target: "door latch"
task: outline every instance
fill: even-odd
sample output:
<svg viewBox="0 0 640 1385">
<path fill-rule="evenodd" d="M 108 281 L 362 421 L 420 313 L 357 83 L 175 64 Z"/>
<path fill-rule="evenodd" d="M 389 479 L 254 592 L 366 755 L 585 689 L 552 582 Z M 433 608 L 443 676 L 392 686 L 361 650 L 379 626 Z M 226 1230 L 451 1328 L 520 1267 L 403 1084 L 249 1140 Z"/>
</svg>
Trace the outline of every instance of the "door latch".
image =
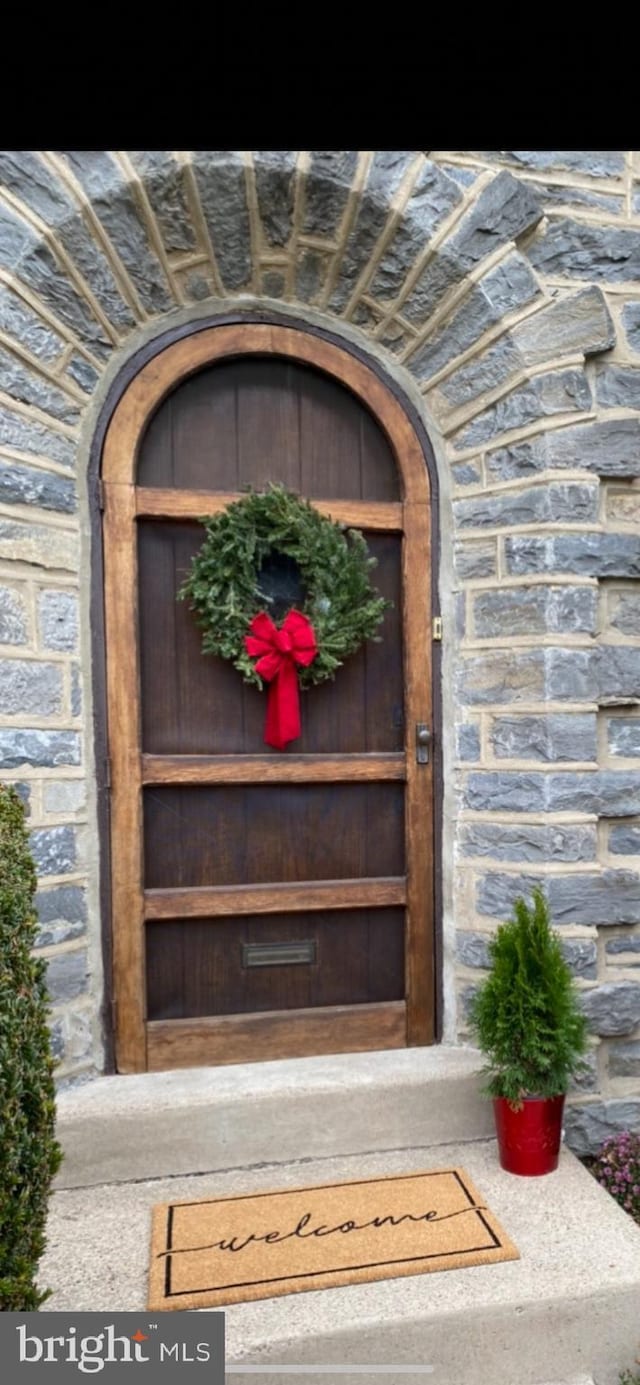
<svg viewBox="0 0 640 1385">
<path fill-rule="evenodd" d="M 429 755 L 431 739 L 431 733 L 429 727 L 426 723 L 416 723 L 416 760 L 418 764 L 425 764 L 429 763 Z"/>
</svg>

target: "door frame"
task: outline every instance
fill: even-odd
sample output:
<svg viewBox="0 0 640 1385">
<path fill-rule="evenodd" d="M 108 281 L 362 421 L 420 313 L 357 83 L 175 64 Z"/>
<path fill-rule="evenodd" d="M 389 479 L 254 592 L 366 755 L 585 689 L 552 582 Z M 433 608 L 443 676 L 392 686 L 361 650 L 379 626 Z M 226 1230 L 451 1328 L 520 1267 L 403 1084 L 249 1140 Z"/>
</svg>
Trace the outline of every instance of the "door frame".
<svg viewBox="0 0 640 1385">
<path fill-rule="evenodd" d="M 125 569 L 119 563 L 117 587 L 136 585 L 135 545 L 126 538 L 135 522 L 137 444 L 150 417 L 164 397 L 190 375 L 221 359 L 254 352 L 284 356 L 320 369 L 346 384 L 369 408 L 392 441 L 404 494 L 405 515 L 428 558 L 431 549 L 431 615 L 437 613 L 438 489 L 434 457 L 417 412 L 376 360 L 340 337 L 285 315 L 245 312 L 206 320 L 164 333 L 131 358 L 114 383 L 102 411 L 92 450 L 90 483 L 94 562 L 92 590 L 93 637 L 96 675 L 95 703 L 98 797 L 101 833 L 102 894 L 107 985 L 112 984 L 112 961 L 119 974 L 118 999 L 125 1002 L 120 1025 L 110 993 L 105 1007 L 107 1031 L 119 1030 L 118 1071 L 137 1071 L 146 1068 L 143 928 L 110 928 L 111 917 L 140 919 L 140 902 L 116 871 L 112 879 L 110 841 L 114 825 L 119 837 L 119 863 L 124 841 L 130 854 L 126 879 L 141 878 L 140 795 L 132 818 L 132 794 L 126 812 L 119 789 L 139 761 L 138 738 L 131 736 L 120 742 L 111 790 L 107 717 L 108 685 L 104 613 L 105 594 L 100 510 L 105 509 L 105 525 L 122 538 Z M 422 839 L 434 886 L 434 937 L 429 947 L 418 958 L 415 946 L 408 954 L 407 1001 L 418 993 L 426 972 L 434 971 L 429 985 L 433 996 L 434 1028 L 430 1032 L 413 1004 L 407 1043 L 437 1042 L 441 1031 L 441 882 L 440 859 L 441 769 L 439 644 L 433 644 L 422 591 L 414 592 L 413 611 L 408 611 L 406 624 L 418 632 L 409 656 L 431 671 L 433 706 L 429 714 L 423 693 L 419 693 L 422 718 L 426 713 L 433 727 L 433 834 L 425 834 L 424 824 L 413 824 Z M 131 640 L 123 661 L 121 644 L 117 677 L 137 693 L 137 641 Z M 351 512 L 357 504 L 333 502 L 330 508 L 335 517 L 362 524 Z M 415 766 L 409 741 L 414 736 L 413 716 L 407 718 L 407 766 Z M 412 669 L 404 665 L 410 705 Z M 148 493 L 148 513 L 153 513 L 153 492 Z M 119 594 L 111 580 L 111 604 Z M 130 611 L 131 626 L 135 627 L 135 611 Z"/>
</svg>

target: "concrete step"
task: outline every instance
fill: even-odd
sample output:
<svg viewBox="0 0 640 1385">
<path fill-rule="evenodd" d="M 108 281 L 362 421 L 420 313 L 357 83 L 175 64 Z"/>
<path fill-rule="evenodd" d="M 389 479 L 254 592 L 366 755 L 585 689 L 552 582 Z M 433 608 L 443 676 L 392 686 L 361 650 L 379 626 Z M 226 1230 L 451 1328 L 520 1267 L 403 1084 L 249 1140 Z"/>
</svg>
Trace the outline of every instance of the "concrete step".
<svg viewBox="0 0 640 1385">
<path fill-rule="evenodd" d="M 229 1377 L 249 1381 L 258 1364 L 270 1385 L 313 1385 L 342 1378 L 341 1366 L 369 1368 L 356 1376 L 360 1385 L 401 1381 L 411 1366 L 436 1385 L 540 1385 L 591 1377 L 601 1385 L 617 1385 L 619 1372 L 636 1354 L 640 1313 L 640 1231 L 568 1151 L 563 1151 L 558 1172 L 540 1179 L 519 1179 L 500 1170 L 494 1141 L 486 1139 L 277 1163 L 277 1133 L 271 1128 L 271 1166 L 63 1189 L 53 1197 L 47 1250 L 40 1281 L 55 1290 L 43 1310 L 145 1310 L 150 1212 L 154 1203 L 460 1165 L 466 1169 L 521 1252 L 519 1261 L 304 1293 L 229 1307 L 226 1312 Z M 315 1132 L 307 1132 L 304 1147 L 323 1142 L 334 1115 L 326 1104 Z"/>
<path fill-rule="evenodd" d="M 475 1138 L 493 1133 L 492 1105 L 479 1096 L 481 1057 L 474 1049 L 438 1047 L 334 1056 L 105 1078 L 62 1092 L 58 1100 L 58 1131 L 66 1156 L 58 1181 L 60 1188 L 219 1170 L 257 1164 L 434 1144 Z"/>
</svg>

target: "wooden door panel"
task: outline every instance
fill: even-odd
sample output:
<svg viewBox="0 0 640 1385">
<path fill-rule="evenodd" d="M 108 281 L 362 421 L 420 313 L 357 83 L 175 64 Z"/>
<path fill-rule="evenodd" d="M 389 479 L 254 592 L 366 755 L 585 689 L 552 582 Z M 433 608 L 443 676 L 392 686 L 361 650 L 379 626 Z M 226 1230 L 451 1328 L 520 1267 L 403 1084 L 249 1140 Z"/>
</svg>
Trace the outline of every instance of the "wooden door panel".
<svg viewBox="0 0 640 1385">
<path fill-rule="evenodd" d="M 429 485 L 418 438 L 397 400 L 370 369 L 338 346 L 296 329 L 245 324 L 201 331 L 159 353 L 129 385 L 107 431 L 103 462 L 105 505 L 105 594 L 112 790 L 112 873 L 118 1064 L 121 1071 L 427 1043 L 433 1038 L 432 767 L 416 764 L 415 722 L 430 721 Z M 362 530 L 378 563 L 372 581 L 391 602 L 380 635 L 339 668 L 336 679 L 302 694 L 302 736 L 282 754 L 263 742 L 266 698 L 224 662 L 202 654 L 200 631 L 187 605 L 175 599 L 203 535 L 197 518 L 223 509 L 249 487 L 258 487 L 279 480 L 317 503 L 321 512 Z"/>
<path fill-rule="evenodd" d="M 202 528 L 196 524 L 143 520 L 139 522 L 139 619 L 142 737 L 143 751 L 158 754 L 273 754 L 263 742 L 265 695 L 245 683 L 229 663 L 201 653 L 201 633 L 187 604 L 175 598 L 202 540 Z M 392 604 L 380 629 L 380 642 L 371 641 L 342 665 L 335 680 L 302 693 L 302 735 L 288 753 L 317 753 L 401 750 L 404 744 L 401 543 L 400 535 L 365 532 L 368 545 L 378 564 L 372 575 L 373 583 Z"/>
<path fill-rule="evenodd" d="M 305 913 L 208 920 L 181 920 L 155 923 L 147 928 L 147 976 L 149 1019 L 160 1020 L 402 1000 L 404 996 L 404 910 L 398 909 L 335 911 L 315 918 Z M 265 956 L 264 947 L 294 943 L 312 945 L 313 962 L 281 963 L 274 949 L 272 964 L 251 965 L 256 956 Z M 242 951 L 253 944 L 253 952 Z"/>
<path fill-rule="evenodd" d="M 145 888 L 234 885 L 281 881 L 354 879 L 358 877 L 403 876 L 405 868 L 403 783 L 276 785 L 254 787 L 149 787 L 144 793 Z"/>
<path fill-rule="evenodd" d="M 323 374 L 290 362 L 257 357 L 220 364 L 193 377 L 161 404 L 146 432 L 140 448 L 137 481 L 140 486 L 165 487 L 189 490 L 237 491 L 278 481 L 311 498 L 389 500 L 400 499 L 399 479 L 393 452 L 376 422 L 354 396 Z"/>
</svg>

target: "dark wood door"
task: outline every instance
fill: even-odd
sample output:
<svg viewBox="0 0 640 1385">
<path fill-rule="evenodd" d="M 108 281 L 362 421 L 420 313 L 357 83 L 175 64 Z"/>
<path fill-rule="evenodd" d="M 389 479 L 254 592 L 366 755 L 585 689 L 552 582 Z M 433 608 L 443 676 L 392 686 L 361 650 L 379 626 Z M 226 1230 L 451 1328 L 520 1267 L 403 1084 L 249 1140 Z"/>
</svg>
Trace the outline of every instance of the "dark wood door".
<svg viewBox="0 0 640 1385">
<path fill-rule="evenodd" d="M 428 493 L 426 471 L 407 421 L 373 375 L 344 353 L 302 333 L 247 327 L 232 330 L 232 352 L 194 370 L 153 407 L 158 374 L 140 386 L 120 420 L 132 460 L 129 478 L 122 480 L 122 438 L 112 424 L 105 451 L 107 639 L 114 802 L 112 846 L 118 1049 L 120 1070 L 396 1046 L 433 1038 L 431 765 L 416 765 L 416 722 L 430 722 Z M 201 635 L 191 611 L 175 597 L 203 536 L 196 516 L 217 512 L 249 486 L 257 487 L 281 481 L 336 518 L 361 528 L 378 563 L 372 579 L 390 602 L 380 637 L 346 662 L 334 680 L 302 694 L 302 736 L 282 754 L 263 743 L 265 698 L 223 661 L 201 653 Z M 366 386 L 394 417 L 375 417 Z M 359 392 L 350 387 L 350 368 L 357 371 Z M 407 499 L 408 479 L 419 494 Z M 127 628 L 134 648 L 124 650 Z"/>
</svg>

